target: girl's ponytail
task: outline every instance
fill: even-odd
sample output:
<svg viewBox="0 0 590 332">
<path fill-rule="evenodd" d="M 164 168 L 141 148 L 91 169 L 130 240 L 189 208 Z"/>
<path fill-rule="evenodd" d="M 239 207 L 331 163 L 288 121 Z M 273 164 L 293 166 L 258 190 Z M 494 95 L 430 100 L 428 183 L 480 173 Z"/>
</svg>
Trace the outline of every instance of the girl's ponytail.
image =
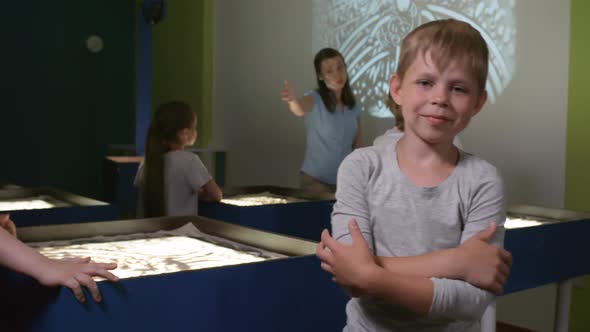
<svg viewBox="0 0 590 332">
<path fill-rule="evenodd" d="M 165 216 L 167 213 L 166 208 L 164 174 L 165 162 L 164 158 L 166 153 L 170 151 L 170 144 L 174 143 L 178 143 L 178 135 L 179 131 L 185 128 L 190 128 L 195 125 L 196 116 L 185 102 L 173 101 L 159 106 L 149 127 L 147 137 L 144 168 L 142 183 L 144 217 L 154 217 Z"/>
</svg>

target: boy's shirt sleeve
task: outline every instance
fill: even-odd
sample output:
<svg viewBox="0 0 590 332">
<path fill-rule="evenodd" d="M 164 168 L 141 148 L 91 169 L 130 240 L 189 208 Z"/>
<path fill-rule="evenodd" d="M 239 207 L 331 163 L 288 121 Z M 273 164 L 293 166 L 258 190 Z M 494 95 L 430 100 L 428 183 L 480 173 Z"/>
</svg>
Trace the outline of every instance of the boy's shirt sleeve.
<svg viewBox="0 0 590 332">
<path fill-rule="evenodd" d="M 372 235 L 370 223 L 370 216 L 369 205 L 366 197 L 371 167 L 370 159 L 363 149 L 357 149 L 347 156 L 340 165 L 338 172 L 337 181 L 336 202 L 334 206 L 331 219 L 332 227 L 332 234 L 333 238 L 340 242 L 349 244 L 353 242 L 348 229 L 348 222 L 352 219 L 356 220 L 362 233 L 372 252 L 374 252 Z"/>
<path fill-rule="evenodd" d="M 494 300 L 495 295 L 461 280 L 457 280 L 438 278 L 431 278 L 434 287 L 433 298 L 429 314 L 432 318 L 449 318 L 461 320 L 475 320 L 480 319 L 487 306 Z M 487 228 L 491 222 L 496 222 L 498 226 L 496 233 L 492 239 L 492 244 L 498 247 L 503 247 L 504 236 L 505 232 L 504 225 L 506 213 L 505 208 L 503 183 L 497 172 L 493 172 L 476 190 L 470 203 L 468 215 L 461 239 L 461 244 L 477 233 Z"/>
</svg>

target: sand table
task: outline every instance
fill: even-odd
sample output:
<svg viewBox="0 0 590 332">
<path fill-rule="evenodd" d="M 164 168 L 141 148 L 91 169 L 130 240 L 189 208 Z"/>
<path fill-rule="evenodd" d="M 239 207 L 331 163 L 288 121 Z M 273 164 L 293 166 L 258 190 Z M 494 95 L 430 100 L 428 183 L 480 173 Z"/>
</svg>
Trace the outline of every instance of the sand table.
<svg viewBox="0 0 590 332">
<path fill-rule="evenodd" d="M 268 192 L 263 192 L 256 194 L 248 194 L 231 196 L 226 198 L 222 199 L 222 203 L 239 206 L 255 206 L 275 204 L 282 204 L 305 201 L 305 200 L 297 198 L 279 195 Z"/>
<path fill-rule="evenodd" d="M 0 201 L 0 211 L 12 211 L 25 210 L 42 209 L 46 209 L 55 207 L 55 205 L 41 198 L 34 198 L 32 199 L 15 199 Z"/>
<path fill-rule="evenodd" d="M 507 229 L 511 229 L 528 227 L 535 226 L 543 224 L 543 222 L 537 220 L 531 219 L 525 219 L 513 217 L 508 216 L 506 219 L 504 227 Z"/>
<path fill-rule="evenodd" d="M 119 265 L 115 272 L 120 278 L 126 278 L 161 274 L 180 271 L 191 270 L 256 262 L 272 259 L 281 258 L 286 256 L 245 245 L 222 238 L 200 232 L 193 224 L 190 223 L 174 231 L 161 231 L 153 233 L 143 233 L 105 237 L 101 236 L 91 238 L 37 243 L 28 243 L 46 256 L 56 259 L 65 259 L 75 257 L 92 257 L 93 261 L 102 262 L 114 262 Z"/>
</svg>

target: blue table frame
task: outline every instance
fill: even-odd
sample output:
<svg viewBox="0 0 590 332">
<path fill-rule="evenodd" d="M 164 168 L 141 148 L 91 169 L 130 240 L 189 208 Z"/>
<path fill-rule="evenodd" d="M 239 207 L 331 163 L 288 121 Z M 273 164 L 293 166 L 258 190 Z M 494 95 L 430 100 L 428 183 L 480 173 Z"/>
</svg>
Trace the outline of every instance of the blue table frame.
<svg viewBox="0 0 590 332">
<path fill-rule="evenodd" d="M 199 215 L 240 225 L 319 242 L 322 229 L 331 229 L 330 221 L 332 209 L 335 202 L 334 195 L 325 193 L 314 193 L 303 191 L 299 189 L 270 186 L 250 186 L 247 187 L 223 188 L 224 197 L 229 198 L 233 196 L 247 194 L 253 194 L 268 192 L 278 195 L 302 199 L 305 201 L 281 204 L 272 204 L 256 206 L 239 206 L 222 203 L 199 202 Z"/>
<path fill-rule="evenodd" d="M 189 217 L 202 231 L 292 255 L 287 259 L 121 280 L 120 284 L 99 283 L 106 301 L 99 305 L 91 302 L 85 305 L 78 304 L 68 290 L 42 288 L 31 280 L 7 271 L 0 273 L 0 291 L 3 296 L 3 326 L 36 331 L 76 331 L 82 328 L 89 331 L 118 330 L 172 331 L 189 329 L 219 331 L 243 329 L 261 331 L 338 330 L 344 325 L 346 296 L 319 267 L 319 262 L 313 255 L 314 243 L 199 217 Z M 590 233 L 590 214 L 533 207 L 509 208 L 511 214 L 548 218 L 542 225 L 507 230 L 505 245 L 513 253 L 514 265 L 505 290 L 507 294 L 555 282 L 561 285 L 555 331 L 566 331 L 569 311 L 568 289 L 572 278 L 590 273 L 590 261 L 583 256 L 587 252 L 585 235 Z M 26 241 L 73 238 L 100 234 L 109 235 L 174 228 L 186 222 L 187 218 L 176 217 L 20 228 L 19 235 Z M 492 306 L 490 322 L 495 325 L 495 313 Z M 494 331 L 483 327 L 488 326 L 482 322 L 482 330 Z"/>
<path fill-rule="evenodd" d="M 537 287 L 557 282 L 558 288 L 554 331 L 563 332 L 568 331 L 572 278 L 590 274 L 590 260 L 585 255 L 590 251 L 588 247 L 587 234 L 590 234 L 590 213 L 525 205 L 516 205 L 508 208 L 508 214 L 515 216 L 521 216 L 539 218 L 544 221 L 541 225 L 514 229 L 506 229 L 505 248 L 513 254 L 513 265 L 505 289 L 506 294 Z"/>
<path fill-rule="evenodd" d="M 287 254 L 289 258 L 231 266 L 126 279 L 114 284 L 105 282 L 98 283 L 104 299 L 102 304 L 90 302 L 84 305 L 78 304 L 68 289 L 44 289 L 30 279 L 5 271 L 0 274 L 0 291 L 3 295 L 2 325 L 20 330 L 41 331 L 184 331 L 188 330 L 209 331 L 332 331 L 341 329 L 345 323 L 345 304 L 348 298 L 344 293 L 319 266 L 319 260 L 312 254 L 315 248 L 314 243 L 197 217 L 183 218 L 177 217 L 82 224 L 24 228 L 20 231 L 21 237 L 29 242 L 52 238 L 63 239 L 103 234 L 112 235 L 175 228 L 189 221 L 195 223 L 200 231 Z"/>
<path fill-rule="evenodd" d="M 133 218 L 136 214 L 137 199 L 138 195 L 138 190 L 133 184 L 137 170 L 144 157 L 126 156 L 119 157 L 106 157 L 103 162 L 104 199 L 116 206 L 119 212 L 118 218 Z M 112 219 L 118 219 L 116 217 Z"/>
</svg>

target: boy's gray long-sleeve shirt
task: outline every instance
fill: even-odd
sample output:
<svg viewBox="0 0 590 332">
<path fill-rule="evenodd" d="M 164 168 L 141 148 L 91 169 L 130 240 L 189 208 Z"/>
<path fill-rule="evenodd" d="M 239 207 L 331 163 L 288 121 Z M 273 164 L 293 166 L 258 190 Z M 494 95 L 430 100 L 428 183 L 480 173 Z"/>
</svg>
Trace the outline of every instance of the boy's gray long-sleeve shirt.
<svg viewBox="0 0 590 332">
<path fill-rule="evenodd" d="M 436 187 L 425 188 L 413 185 L 399 169 L 396 154 L 396 144 L 358 149 L 349 155 L 340 166 L 338 174 L 337 201 L 332 212 L 332 230 L 334 238 L 341 242 L 350 243 L 351 239 L 347 226 L 350 219 L 355 218 L 374 255 L 394 257 L 413 256 L 457 246 L 488 226 L 492 222 L 496 222 L 498 227 L 492 241 L 498 247 L 503 247 L 505 212 L 502 180 L 494 166 L 479 158 L 460 150 L 460 159 L 452 174 L 442 183 Z M 348 321 L 344 331 L 479 331 L 479 320 L 488 304 L 494 299 L 494 295 L 460 280 L 433 278 L 433 299 L 429 314 L 425 316 L 416 315 L 405 309 L 376 298 L 352 298 L 346 308 Z"/>
</svg>

